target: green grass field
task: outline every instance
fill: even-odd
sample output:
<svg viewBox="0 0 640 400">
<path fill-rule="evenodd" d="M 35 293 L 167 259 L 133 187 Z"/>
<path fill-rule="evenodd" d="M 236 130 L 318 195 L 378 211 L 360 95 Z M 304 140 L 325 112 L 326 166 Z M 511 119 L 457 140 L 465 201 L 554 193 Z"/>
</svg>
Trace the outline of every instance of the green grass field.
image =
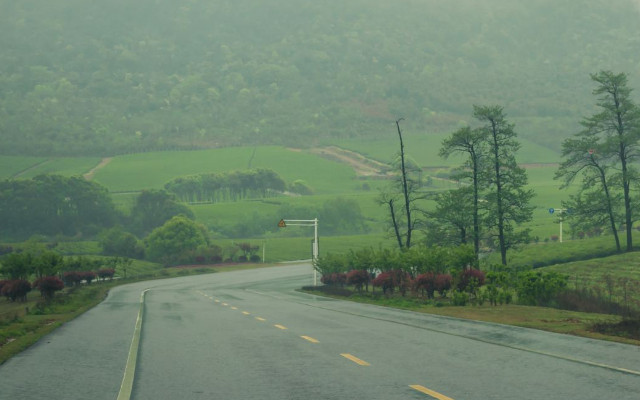
<svg viewBox="0 0 640 400">
<path fill-rule="evenodd" d="M 46 159 L 48 158 L 32 157 L 0 156 L 0 179 L 15 178 L 29 179 L 41 174 L 53 173 L 68 176 L 81 175 L 89 171 L 100 162 L 100 158 L 90 157 L 65 157 Z"/>
<path fill-rule="evenodd" d="M 443 140 L 450 136 L 450 133 L 419 134 L 407 132 L 403 136 L 406 154 L 423 167 L 428 168 L 441 167 L 454 167 L 460 163 L 461 157 L 453 156 L 443 160 L 438 154 Z M 399 154 L 399 141 L 394 127 L 385 140 L 365 140 L 359 139 L 343 140 L 336 143 L 340 147 L 361 153 L 378 161 L 389 163 Z M 556 151 L 547 148 L 527 140 L 519 139 L 522 146 L 517 155 L 518 162 L 526 164 L 541 164 L 558 163 L 561 155 Z"/>
<path fill-rule="evenodd" d="M 363 182 L 356 179 L 354 170 L 346 165 L 324 159 L 318 156 L 301 151 L 296 151 L 278 147 L 258 147 L 254 155 L 254 148 L 231 148 L 181 152 L 162 152 L 138 154 L 115 157 L 108 165 L 96 173 L 95 180 L 109 188 L 111 192 L 128 191 L 138 191 L 144 189 L 158 189 L 163 187 L 166 182 L 177 177 L 202 173 L 210 173 L 263 167 L 272 169 L 281 175 L 283 179 L 289 183 L 298 179 L 304 180 L 317 194 L 335 194 L 346 193 L 360 190 Z"/>
</svg>

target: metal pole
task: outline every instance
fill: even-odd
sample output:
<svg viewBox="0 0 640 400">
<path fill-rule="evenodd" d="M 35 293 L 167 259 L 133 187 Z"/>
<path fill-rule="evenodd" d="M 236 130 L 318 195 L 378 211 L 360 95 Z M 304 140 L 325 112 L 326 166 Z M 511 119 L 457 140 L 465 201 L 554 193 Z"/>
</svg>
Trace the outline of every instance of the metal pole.
<svg viewBox="0 0 640 400">
<path fill-rule="evenodd" d="M 314 239 L 313 254 L 313 258 L 312 263 L 313 265 L 317 261 L 318 255 L 318 220 L 316 217 L 314 220 Z M 314 266 L 314 286 L 317 286 L 317 271 Z"/>
<path fill-rule="evenodd" d="M 560 225 L 559 242 L 562 243 L 563 241 L 563 225 L 562 217 L 561 217 L 560 221 Z"/>
</svg>

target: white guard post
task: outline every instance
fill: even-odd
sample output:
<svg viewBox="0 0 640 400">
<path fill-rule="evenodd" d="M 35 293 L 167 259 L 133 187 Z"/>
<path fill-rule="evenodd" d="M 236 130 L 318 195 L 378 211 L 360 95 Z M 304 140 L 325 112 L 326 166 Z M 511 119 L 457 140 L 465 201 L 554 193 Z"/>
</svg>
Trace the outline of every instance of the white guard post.
<svg viewBox="0 0 640 400">
<path fill-rule="evenodd" d="M 318 239 L 318 219 L 316 218 L 312 220 L 289 220 L 285 219 L 281 220 L 278 225 L 279 227 L 294 226 L 314 226 L 314 239 L 312 247 L 312 264 L 316 264 L 315 263 L 318 257 L 319 252 Z M 317 272 L 314 266 L 314 286 L 317 286 Z"/>
</svg>

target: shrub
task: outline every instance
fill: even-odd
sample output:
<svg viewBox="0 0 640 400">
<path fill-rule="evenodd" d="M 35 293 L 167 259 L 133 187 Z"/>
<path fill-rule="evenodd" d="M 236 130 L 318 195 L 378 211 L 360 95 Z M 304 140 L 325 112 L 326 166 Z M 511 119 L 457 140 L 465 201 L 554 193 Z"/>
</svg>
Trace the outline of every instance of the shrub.
<svg viewBox="0 0 640 400">
<path fill-rule="evenodd" d="M 64 281 L 67 286 L 74 286 L 79 284 L 82 280 L 82 278 L 80 274 L 76 271 L 68 271 L 63 273 L 63 279 Z"/>
<path fill-rule="evenodd" d="M 559 238 L 558 235 L 554 235 L 556 234 L 550 236 L 551 241 L 556 242 L 560 239 Z"/>
<path fill-rule="evenodd" d="M 466 291 L 474 294 L 476 290 L 483 285 L 485 280 L 485 276 L 484 272 L 476 269 L 469 269 L 461 272 L 459 276 L 457 287 L 459 291 Z"/>
<path fill-rule="evenodd" d="M 434 297 L 434 293 L 436 289 L 436 277 L 433 273 L 429 272 L 428 273 L 422 274 L 416 277 L 414 281 L 414 289 L 421 292 L 424 297 L 425 291 L 427 294 L 427 298 L 431 299 Z"/>
<path fill-rule="evenodd" d="M 517 284 L 516 288 L 519 304 L 529 305 L 548 306 L 555 300 L 555 296 L 563 289 L 567 286 L 568 277 L 554 272 L 545 273 L 537 271 L 529 271 L 520 275 Z"/>
<path fill-rule="evenodd" d="M 452 304 L 455 306 L 466 306 L 469 301 L 469 296 L 466 292 L 458 291 L 454 291 L 452 297 Z"/>
<path fill-rule="evenodd" d="M 112 268 L 104 268 L 97 271 L 97 276 L 103 280 L 104 280 L 107 278 L 112 279 L 115 273 L 115 270 Z"/>
<path fill-rule="evenodd" d="M 28 281 L 24 280 L 14 280 L 10 281 L 5 281 L 0 292 L 0 294 L 6 297 L 13 302 L 17 301 L 24 302 L 27 300 L 27 293 L 31 291 L 31 285 Z"/>
<path fill-rule="evenodd" d="M 367 271 L 361 270 L 353 270 L 346 273 L 346 278 L 347 284 L 352 285 L 361 293 L 363 286 L 368 284 L 370 277 Z"/>
<path fill-rule="evenodd" d="M 48 276 L 37 279 L 33 284 L 33 288 L 39 289 L 41 296 L 48 300 L 54 297 L 55 292 L 64 289 L 64 284 L 62 280 L 57 277 Z"/>
<path fill-rule="evenodd" d="M 321 278 L 321 282 L 326 285 L 338 286 L 344 286 L 347 280 L 347 277 L 345 273 L 332 273 L 327 275 L 323 275 Z"/>
<path fill-rule="evenodd" d="M 254 254 L 250 256 L 250 261 L 256 263 L 261 261 L 262 260 L 260 256 L 256 254 Z"/>
<path fill-rule="evenodd" d="M 388 294 L 386 293 L 389 292 L 389 294 L 393 293 L 395 286 L 394 278 L 392 272 L 381 272 L 372 282 L 373 286 L 382 288 L 384 294 Z"/>
<path fill-rule="evenodd" d="M 84 272 L 80 272 L 79 274 L 82 280 L 85 280 L 88 285 L 90 285 L 92 281 L 96 278 L 96 273 L 92 271 L 82 271 Z"/>
<path fill-rule="evenodd" d="M 449 274 L 438 274 L 435 278 L 435 289 L 437 290 L 441 297 L 445 297 L 448 291 L 451 289 L 453 280 L 452 276 Z"/>
</svg>

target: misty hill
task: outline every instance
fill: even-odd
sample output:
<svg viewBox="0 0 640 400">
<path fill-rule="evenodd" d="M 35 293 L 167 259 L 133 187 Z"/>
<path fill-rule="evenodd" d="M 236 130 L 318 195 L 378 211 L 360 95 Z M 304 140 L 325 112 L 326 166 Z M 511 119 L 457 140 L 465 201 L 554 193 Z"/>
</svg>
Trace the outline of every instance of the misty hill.
<svg viewBox="0 0 640 400">
<path fill-rule="evenodd" d="M 22 1 L 0 0 L 0 154 L 108 155 L 142 150 L 260 144 L 308 145 L 328 143 L 341 139 L 394 134 L 393 119 L 404 116 L 407 131 L 415 133 L 445 132 L 471 120 L 472 104 L 502 104 L 522 136 L 556 150 L 560 137 L 573 133 L 581 116 L 594 112 L 589 74 L 603 69 L 629 73 L 631 87 L 640 88 L 640 5 L 630 0 L 517 1 L 513 0 L 322 0 L 250 0 Z"/>
</svg>

